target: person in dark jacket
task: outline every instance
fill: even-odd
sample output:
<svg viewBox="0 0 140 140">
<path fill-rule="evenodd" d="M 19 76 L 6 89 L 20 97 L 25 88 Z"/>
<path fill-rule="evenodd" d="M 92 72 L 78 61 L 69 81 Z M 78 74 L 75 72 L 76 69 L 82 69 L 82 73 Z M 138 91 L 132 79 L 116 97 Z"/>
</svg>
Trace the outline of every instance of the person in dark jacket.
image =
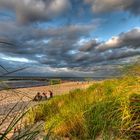
<svg viewBox="0 0 140 140">
<path fill-rule="evenodd" d="M 33 101 L 41 101 L 42 99 L 42 97 L 39 91 L 35 97 L 34 97 Z"/>
<path fill-rule="evenodd" d="M 43 96 L 46 101 L 48 97 L 47 98 L 47 93 L 44 93 L 43 91 Z"/>
<path fill-rule="evenodd" d="M 50 98 L 53 98 L 53 93 L 50 89 L 49 91 L 50 95 Z"/>
</svg>

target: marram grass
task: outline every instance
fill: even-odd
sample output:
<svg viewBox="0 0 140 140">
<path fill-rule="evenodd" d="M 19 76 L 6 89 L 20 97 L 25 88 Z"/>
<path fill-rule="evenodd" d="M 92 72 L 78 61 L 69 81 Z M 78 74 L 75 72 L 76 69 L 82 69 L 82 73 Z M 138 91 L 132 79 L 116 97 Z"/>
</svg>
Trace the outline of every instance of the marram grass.
<svg viewBox="0 0 140 140">
<path fill-rule="evenodd" d="M 101 82 L 96 82 L 91 86 L 88 89 L 84 90 L 79 89 L 72 91 L 67 95 L 57 96 L 50 100 L 45 102 L 43 102 L 36 106 L 31 109 L 28 116 L 31 123 L 35 123 L 43 120 L 45 124 L 45 128 L 46 134 L 50 127 L 53 129 L 51 130 L 53 137 L 62 138 L 68 137 L 73 139 L 80 140 L 111 140 L 126 140 L 133 139 L 140 140 L 140 80 L 138 77 L 130 76 L 126 76 L 118 79 L 105 80 Z"/>
</svg>

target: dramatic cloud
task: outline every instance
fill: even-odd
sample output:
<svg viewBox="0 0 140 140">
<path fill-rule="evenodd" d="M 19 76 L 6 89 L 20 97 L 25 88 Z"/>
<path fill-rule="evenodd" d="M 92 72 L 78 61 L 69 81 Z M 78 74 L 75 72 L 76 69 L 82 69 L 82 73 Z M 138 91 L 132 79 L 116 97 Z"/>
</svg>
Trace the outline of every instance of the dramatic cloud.
<svg viewBox="0 0 140 140">
<path fill-rule="evenodd" d="M 66 11 L 71 7 L 69 0 L 21 0 L 0 0 L 0 6 L 1 8 L 5 8 L 9 10 L 16 12 L 17 20 L 21 22 L 21 23 L 25 23 L 37 21 L 41 21 L 53 19 L 55 17 L 62 14 Z"/>
<path fill-rule="evenodd" d="M 101 13 L 115 11 L 128 11 L 136 15 L 138 15 L 140 12 L 140 1 L 138 0 L 126 0 L 128 1 L 124 0 L 85 0 L 85 2 L 93 6 L 92 7 L 93 12 L 97 13 Z"/>
<path fill-rule="evenodd" d="M 79 51 L 84 51 L 84 52 L 93 50 L 93 49 L 99 45 L 99 42 L 96 40 L 91 40 L 93 41 L 87 42 L 87 43 L 83 45 L 84 46 L 80 48 Z"/>
<path fill-rule="evenodd" d="M 87 69 L 92 70 L 94 66 L 99 65 L 113 63 L 117 63 L 113 61 L 120 61 L 126 58 L 138 56 L 140 53 L 140 40 L 139 42 L 140 34 L 140 28 L 133 29 L 125 33 L 122 33 L 116 37 L 112 38 L 105 42 L 101 42 L 96 39 L 89 40 L 82 43 L 76 43 L 84 37 L 87 37 L 91 30 L 95 30 L 95 25 L 90 24 L 88 25 L 72 25 L 65 27 L 48 29 L 44 30 L 31 28 L 31 27 L 26 30 L 18 36 L 16 36 L 8 41 L 10 42 L 13 38 L 16 46 L 12 46 L 8 44 L 1 44 L 0 46 L 1 58 L 4 60 L 8 60 L 19 63 L 20 62 L 28 64 L 32 63 L 40 65 L 42 64 L 50 67 L 57 68 L 69 68 L 67 69 L 82 68 L 84 72 Z M 16 33 L 19 29 L 15 30 Z M 21 43 L 21 40 L 25 41 Z M 9 39 L 11 36 L 9 34 Z M 28 33 L 30 29 L 30 33 Z M 19 60 L 17 59 L 22 58 Z"/>
<path fill-rule="evenodd" d="M 85 0 L 86 2 L 92 4 L 92 8 L 93 12 L 99 13 L 103 12 L 107 12 L 115 10 L 122 10 L 129 6 L 132 2 L 134 0 L 127 0 L 127 3 L 126 0 Z"/>
<path fill-rule="evenodd" d="M 2 10 L 6 9 L 5 10 L 11 11 L 14 13 L 15 13 L 17 21 L 18 21 L 23 24 L 27 23 L 31 23 L 43 21 L 49 21 L 62 15 L 65 16 L 69 16 L 69 18 L 70 20 L 73 15 L 73 17 L 77 15 L 78 16 L 89 14 L 88 12 L 87 14 L 87 8 L 84 3 L 88 4 L 89 8 L 91 5 L 93 13 L 93 14 L 100 13 L 115 11 L 128 11 L 136 15 L 139 15 L 140 11 L 140 1 L 138 0 L 127 0 L 127 3 L 126 0 L 80 0 L 82 1 L 78 0 L 74 1 L 75 0 L 21 0 L 0 0 L 0 9 Z"/>
<path fill-rule="evenodd" d="M 108 49 L 120 48 L 124 47 L 131 48 L 140 48 L 140 28 L 136 28 L 126 33 L 122 33 L 118 36 L 112 38 L 105 42 L 106 43 L 101 43 L 100 45 L 96 47 L 97 50 L 104 51 Z"/>
<path fill-rule="evenodd" d="M 136 15 L 139 15 L 140 13 L 140 1 L 138 0 L 133 0 L 131 4 L 127 7 L 126 6 L 126 10 L 127 10 Z"/>
<path fill-rule="evenodd" d="M 85 25 L 73 25 L 65 26 L 57 28 L 44 29 L 36 28 L 38 29 L 31 27 L 33 26 L 24 27 L 26 26 L 17 26 L 16 23 L 10 22 L 6 24 L 3 24 L 6 22 L 1 22 L 0 25 L 0 30 L 1 28 L 0 34 L 1 40 L 6 40 L 8 42 L 13 44 L 14 45 L 4 44 L 0 44 L 0 52 L 6 55 L 5 57 L 14 57 L 14 61 L 16 56 L 17 58 L 22 57 L 29 60 L 31 60 L 27 62 L 29 62 L 37 60 L 38 62 L 43 64 L 50 65 L 53 67 L 60 67 L 69 66 L 68 62 L 69 63 L 71 63 L 73 55 L 70 51 L 76 51 L 76 49 L 74 49 L 78 46 L 75 46 L 77 42 L 81 37 L 85 37 L 89 35 L 90 32 L 95 30 L 98 26 L 97 22 L 90 23 Z M 3 55 L 1 59 L 5 59 Z M 11 61 L 13 60 L 12 58 Z"/>
<path fill-rule="evenodd" d="M 29 74 L 46 73 L 46 74 L 50 73 L 53 75 L 69 75 L 75 72 L 77 76 L 85 74 L 90 75 L 99 70 L 98 76 L 108 73 L 111 68 L 111 74 L 113 74 L 115 70 L 124 64 L 132 63 L 138 60 L 140 53 L 140 32 L 138 15 L 140 11 L 140 1 L 138 0 L 114 0 L 43 0 L 0 0 L 0 64 L 10 68 L 16 69 L 18 67 L 29 66 L 30 68 L 25 71 L 24 75 Z M 129 18 L 129 21 L 122 21 L 123 18 Z M 130 18 L 128 12 L 132 14 Z M 111 13 L 108 15 L 104 13 Z"/>
<path fill-rule="evenodd" d="M 121 34 L 117 36 L 112 38 L 105 42 L 101 42 L 94 40 L 87 42 L 79 48 L 79 52 L 76 54 L 75 59 L 79 65 L 79 67 L 91 67 L 94 65 L 96 65 L 106 63 L 108 64 L 115 60 L 116 61 L 112 63 L 120 62 L 124 59 L 127 58 L 140 55 L 140 30 L 139 28 L 135 28 L 125 33 L 121 33 Z"/>
<path fill-rule="evenodd" d="M 11 46 L 7 44 L 5 45 L 1 45 L 0 50 L 1 52 L 10 53 L 24 54 L 28 53 L 29 54 L 35 53 L 35 49 L 38 53 L 50 52 L 51 53 L 59 53 L 59 49 L 60 50 L 64 52 L 70 50 L 74 47 L 74 45 L 81 37 L 88 36 L 90 32 L 94 31 L 98 25 L 99 24 L 94 24 L 94 22 L 89 24 L 83 25 L 73 25 L 65 26 L 57 28 L 43 29 L 38 28 L 34 28 L 31 26 L 25 27 L 27 26 L 17 26 L 17 24 L 12 22 L 7 22 L 9 23 L 4 22 L 0 22 L 0 38 L 1 40 L 5 40 L 14 44 L 14 45 Z"/>
</svg>

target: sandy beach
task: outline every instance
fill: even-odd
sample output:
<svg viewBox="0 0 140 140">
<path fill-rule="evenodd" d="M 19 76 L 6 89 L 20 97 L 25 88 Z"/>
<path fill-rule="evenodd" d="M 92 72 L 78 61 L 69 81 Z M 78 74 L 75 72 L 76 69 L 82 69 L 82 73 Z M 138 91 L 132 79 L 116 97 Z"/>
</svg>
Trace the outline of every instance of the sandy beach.
<svg viewBox="0 0 140 140">
<path fill-rule="evenodd" d="M 42 93 L 45 92 L 45 93 L 49 91 L 47 90 L 51 90 L 54 94 L 55 95 L 60 95 L 69 93 L 69 91 L 79 88 L 83 88 L 82 89 L 86 88 L 92 84 L 91 82 L 66 82 L 68 83 L 64 83 L 57 85 L 40 86 L 38 87 L 22 88 L 16 89 L 4 90 L 0 91 L 0 115 L 4 115 L 12 106 L 18 102 L 20 104 L 24 103 L 22 104 L 29 103 L 31 101 L 32 103 L 32 100 L 38 92 Z"/>
<path fill-rule="evenodd" d="M 0 131 L 4 131 L 12 120 L 13 116 L 14 118 L 16 114 L 21 111 L 22 113 L 25 108 L 36 105 L 37 104 L 41 102 L 36 102 L 32 101 L 35 96 L 37 93 L 38 92 L 43 93 L 43 92 L 47 93 L 50 89 L 54 94 L 54 96 L 58 95 L 67 94 L 72 90 L 80 88 L 80 89 L 84 89 L 90 86 L 93 82 L 66 82 L 68 83 L 64 83 L 57 85 L 39 86 L 39 87 L 21 88 L 16 89 L 4 90 L 0 91 L 0 122 L 2 122 L 3 118 L 7 115 L 10 110 L 12 109 L 12 111 L 8 116 L 8 117 L 0 127 Z M 12 108 L 16 105 L 16 106 L 13 110 Z M 9 134 L 11 135 L 14 133 L 12 132 Z"/>
</svg>

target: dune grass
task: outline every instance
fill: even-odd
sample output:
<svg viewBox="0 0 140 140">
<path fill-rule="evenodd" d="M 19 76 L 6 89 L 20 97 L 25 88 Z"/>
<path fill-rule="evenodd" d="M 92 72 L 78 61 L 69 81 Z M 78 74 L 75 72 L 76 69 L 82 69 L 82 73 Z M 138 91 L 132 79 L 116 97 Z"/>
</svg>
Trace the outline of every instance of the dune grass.
<svg viewBox="0 0 140 140">
<path fill-rule="evenodd" d="M 55 97 L 49 101 L 43 102 L 36 106 L 30 109 L 30 112 L 28 116 L 31 123 L 36 123 L 43 120 L 45 124 L 45 131 L 47 132 L 51 126 L 52 128 L 52 135 L 61 138 L 69 137 L 70 138 L 79 140 L 92 139 L 110 140 L 113 139 L 139 139 L 140 137 L 140 131 L 139 127 L 140 119 L 140 102 L 136 102 L 140 100 L 140 79 L 137 77 L 131 76 L 127 76 L 122 78 L 116 79 L 106 80 L 101 82 L 97 82 L 85 90 L 78 89 L 70 92 L 69 94 Z"/>
</svg>

